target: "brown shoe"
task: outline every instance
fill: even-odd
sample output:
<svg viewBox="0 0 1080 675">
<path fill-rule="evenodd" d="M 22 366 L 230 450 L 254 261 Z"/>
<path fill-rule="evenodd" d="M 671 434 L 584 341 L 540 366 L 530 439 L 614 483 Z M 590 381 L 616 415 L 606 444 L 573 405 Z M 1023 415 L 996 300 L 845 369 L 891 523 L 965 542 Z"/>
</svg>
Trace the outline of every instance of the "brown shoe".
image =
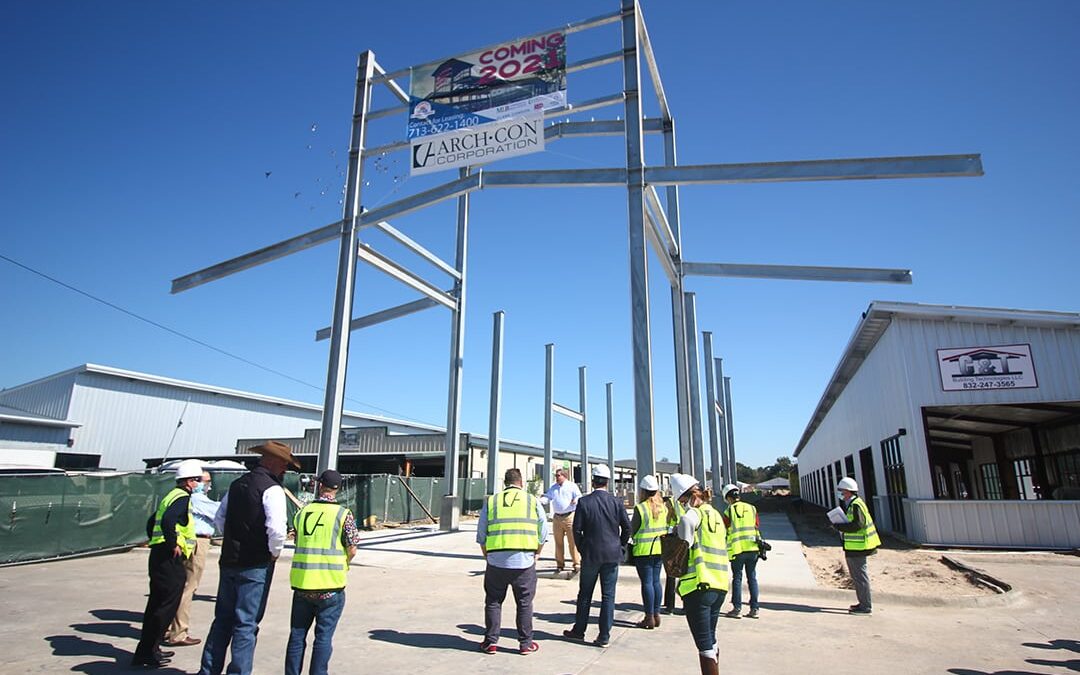
<svg viewBox="0 0 1080 675">
<path fill-rule="evenodd" d="M 201 643 L 201 639 L 188 636 L 182 640 L 174 641 L 163 641 L 162 644 L 168 647 L 180 647 L 197 645 Z"/>
<path fill-rule="evenodd" d="M 637 623 L 636 627 L 644 629 L 650 629 L 654 628 L 653 615 L 646 614 L 643 620 Z"/>
<path fill-rule="evenodd" d="M 654 614 L 653 616 L 652 614 L 653 625 L 655 628 L 659 628 L 661 624 L 661 618 L 660 614 Z"/>
</svg>

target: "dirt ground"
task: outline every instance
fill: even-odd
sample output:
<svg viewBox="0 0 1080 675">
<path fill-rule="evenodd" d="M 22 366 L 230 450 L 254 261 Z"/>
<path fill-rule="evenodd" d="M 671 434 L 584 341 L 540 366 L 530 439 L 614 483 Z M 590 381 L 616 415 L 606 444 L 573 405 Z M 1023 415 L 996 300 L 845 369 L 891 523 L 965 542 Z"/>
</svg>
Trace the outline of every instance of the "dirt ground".
<svg viewBox="0 0 1080 675">
<path fill-rule="evenodd" d="M 994 595 L 993 589 L 971 581 L 965 573 L 952 569 L 942 561 L 943 552 L 929 549 L 916 548 L 904 542 L 882 535 L 882 545 L 868 563 L 873 591 L 912 596 L 954 598 L 964 596 Z M 818 582 L 826 588 L 849 589 L 853 588 L 845 563 L 838 533 L 828 525 L 825 509 L 806 503 L 795 506 L 799 502 L 786 498 L 765 498 L 758 507 L 763 511 L 786 511 L 803 545 L 803 551 Z"/>
</svg>

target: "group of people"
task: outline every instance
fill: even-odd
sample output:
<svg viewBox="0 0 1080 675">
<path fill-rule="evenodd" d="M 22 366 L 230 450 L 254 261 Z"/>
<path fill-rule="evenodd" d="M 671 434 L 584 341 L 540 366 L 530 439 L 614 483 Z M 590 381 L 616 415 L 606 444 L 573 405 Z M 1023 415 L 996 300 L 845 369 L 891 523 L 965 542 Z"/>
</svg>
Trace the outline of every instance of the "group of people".
<svg viewBox="0 0 1080 675">
<path fill-rule="evenodd" d="M 760 608 L 756 566 L 764 554 L 757 507 L 742 501 L 739 487 L 729 484 L 723 488 L 725 507 L 722 513 L 712 506 L 712 495 L 694 477 L 679 473 L 671 475 L 672 498 L 663 497 L 657 478 L 648 474 L 639 483 L 639 498 L 629 519 L 622 499 L 609 492 L 610 470 L 603 464 L 592 469 L 592 491 L 584 497 L 562 468 L 556 472 L 556 482 L 540 500 L 524 491 L 521 472 L 516 468 L 506 471 L 504 490 L 488 497 L 481 510 L 476 539 L 485 557 L 485 633 L 479 649 L 485 654 L 496 654 L 501 628 L 501 608 L 509 588 L 515 598 L 519 654 L 538 652 L 539 646 L 533 639 L 532 606 L 536 590 L 536 561 L 549 534 L 544 502 L 552 505 L 556 536 L 556 570 L 565 568 L 563 537 L 567 535 L 573 567 L 579 579 L 574 625 L 562 633 L 568 640 L 585 641 L 593 594 L 598 580 L 602 591 L 598 633 L 592 644 L 603 647 L 609 644 L 614 618 L 614 600 L 619 568 L 628 546 L 640 581 L 644 618 L 635 625 L 643 629 L 660 628 L 662 592 L 660 578 L 663 560 L 661 537 L 673 532 L 687 549 L 686 571 L 678 577 L 668 575 L 667 608 L 673 608 L 675 592 L 683 600 L 684 613 L 698 653 L 701 672 L 706 675 L 719 673 L 719 648 L 715 630 L 730 589 L 732 606 L 724 617 L 759 619 Z M 853 614 L 871 614 L 871 595 L 865 560 L 881 544 L 866 505 L 858 496 L 855 480 L 845 477 L 836 488 L 848 521 L 834 526 L 843 533 L 844 548 L 859 602 L 848 610 Z M 742 582 L 745 575 L 749 589 L 749 612 L 742 614 Z"/>
<path fill-rule="evenodd" d="M 253 449 L 260 455 L 259 465 L 233 482 L 220 504 L 197 499 L 208 490 L 210 478 L 199 460 L 186 460 L 177 466 L 176 485 L 162 500 L 150 522 L 149 593 L 140 640 L 131 664 L 151 669 L 164 667 L 175 653 L 160 647 L 196 646 L 201 640 L 188 634 L 188 609 L 192 595 L 201 578 L 206 546 L 213 535 L 221 533 L 220 573 L 213 621 L 203 647 L 199 675 L 219 675 L 224 671 L 227 652 L 232 651 L 227 673 L 252 674 L 258 627 L 263 617 L 277 561 L 288 537 L 286 497 L 281 481 L 289 465 L 300 468 L 288 445 L 271 441 Z M 326 470 L 319 476 L 315 500 L 299 509 L 293 520 L 295 547 L 290 573 L 290 584 L 293 590 L 289 635 L 284 667 L 286 675 L 300 675 L 309 632 L 314 623 L 315 633 L 308 673 L 326 675 L 332 652 L 332 638 L 344 607 L 348 568 L 360 539 L 353 513 L 335 500 L 343 481 L 338 471 Z"/>
<path fill-rule="evenodd" d="M 725 616 L 742 618 L 742 577 L 749 585 L 749 619 L 760 616 L 756 564 L 763 551 L 757 508 L 742 501 L 736 485 L 724 486 L 724 511 L 712 507 L 712 495 L 692 475 L 671 474 L 671 498 L 663 497 L 656 476 L 643 476 L 631 519 L 621 498 L 609 491 L 610 470 L 598 464 L 591 473 L 592 491 L 585 496 L 561 469 L 552 488 L 540 499 L 525 491 L 520 469 L 506 470 L 503 490 L 487 497 L 480 511 L 476 539 L 484 556 L 485 630 L 479 649 L 487 655 L 497 653 L 503 603 L 509 590 L 515 599 L 519 654 L 530 655 L 541 648 L 533 638 L 533 604 L 537 582 L 536 562 L 550 533 L 545 503 L 553 507 L 557 570 L 565 569 L 564 550 L 569 550 L 578 586 L 574 624 L 562 633 L 568 640 L 585 641 L 596 584 L 602 589 L 598 632 L 593 644 L 604 648 L 611 640 L 618 569 L 629 550 L 640 580 L 644 618 L 635 625 L 643 629 L 660 628 L 662 597 L 671 610 L 678 593 L 704 675 L 719 673 L 719 652 L 715 628 L 730 590 L 732 606 Z M 300 467 L 287 444 L 270 441 L 253 449 L 261 456 L 257 467 L 233 482 L 220 504 L 207 498 L 211 479 L 198 460 L 186 460 L 177 467 L 176 486 L 163 498 L 148 523 L 150 592 L 133 666 L 161 668 L 175 653 L 161 648 L 197 645 L 201 641 L 188 633 L 189 604 L 201 578 L 209 537 L 221 533 L 220 573 L 213 621 L 203 648 L 199 675 L 220 675 L 231 647 L 230 673 L 252 673 L 258 626 L 264 614 L 276 562 L 286 542 L 286 493 L 281 482 L 288 465 Z M 296 545 L 289 576 L 293 592 L 285 675 L 300 675 L 312 624 L 316 628 L 308 673 L 326 675 L 332 651 L 332 639 L 344 607 L 348 570 L 360 538 L 353 513 L 336 502 L 343 476 L 329 469 L 319 476 L 315 500 L 299 509 L 292 522 Z M 835 525 L 843 534 L 844 549 L 859 601 L 848 610 L 854 614 L 871 614 L 871 598 L 866 559 L 881 543 L 854 479 L 844 477 L 836 488 L 848 521 Z M 664 563 L 661 536 L 676 536 L 686 551 L 686 569 L 677 577 L 669 574 L 666 599 L 659 579 Z"/>
</svg>

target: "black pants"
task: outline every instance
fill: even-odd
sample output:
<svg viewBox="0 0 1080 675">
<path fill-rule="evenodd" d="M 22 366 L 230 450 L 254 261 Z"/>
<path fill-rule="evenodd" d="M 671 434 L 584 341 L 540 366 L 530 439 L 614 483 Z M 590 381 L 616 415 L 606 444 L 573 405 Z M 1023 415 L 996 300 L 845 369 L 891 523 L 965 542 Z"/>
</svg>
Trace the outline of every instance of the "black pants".
<svg viewBox="0 0 1080 675">
<path fill-rule="evenodd" d="M 158 649 L 166 630 L 172 621 L 178 608 L 186 581 L 186 572 L 184 568 L 182 556 L 173 557 L 173 548 L 167 548 L 165 544 L 151 546 L 148 563 L 149 577 L 149 596 L 144 613 L 141 637 L 135 652 L 137 657 L 151 657 Z"/>
</svg>

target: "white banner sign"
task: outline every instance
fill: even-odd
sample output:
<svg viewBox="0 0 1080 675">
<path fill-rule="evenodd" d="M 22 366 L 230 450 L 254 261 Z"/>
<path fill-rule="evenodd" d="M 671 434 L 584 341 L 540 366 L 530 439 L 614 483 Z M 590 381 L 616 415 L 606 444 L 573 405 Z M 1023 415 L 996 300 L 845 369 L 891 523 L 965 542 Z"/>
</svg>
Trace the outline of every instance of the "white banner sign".
<svg viewBox="0 0 1080 675">
<path fill-rule="evenodd" d="M 449 169 L 470 166 L 544 150 L 544 128 L 542 111 L 441 134 L 413 139 L 411 143 L 411 175 L 419 175 Z"/>
<path fill-rule="evenodd" d="M 943 391 L 1034 388 L 1038 386 L 1029 344 L 983 347 L 974 347 L 936 350 Z"/>
</svg>

